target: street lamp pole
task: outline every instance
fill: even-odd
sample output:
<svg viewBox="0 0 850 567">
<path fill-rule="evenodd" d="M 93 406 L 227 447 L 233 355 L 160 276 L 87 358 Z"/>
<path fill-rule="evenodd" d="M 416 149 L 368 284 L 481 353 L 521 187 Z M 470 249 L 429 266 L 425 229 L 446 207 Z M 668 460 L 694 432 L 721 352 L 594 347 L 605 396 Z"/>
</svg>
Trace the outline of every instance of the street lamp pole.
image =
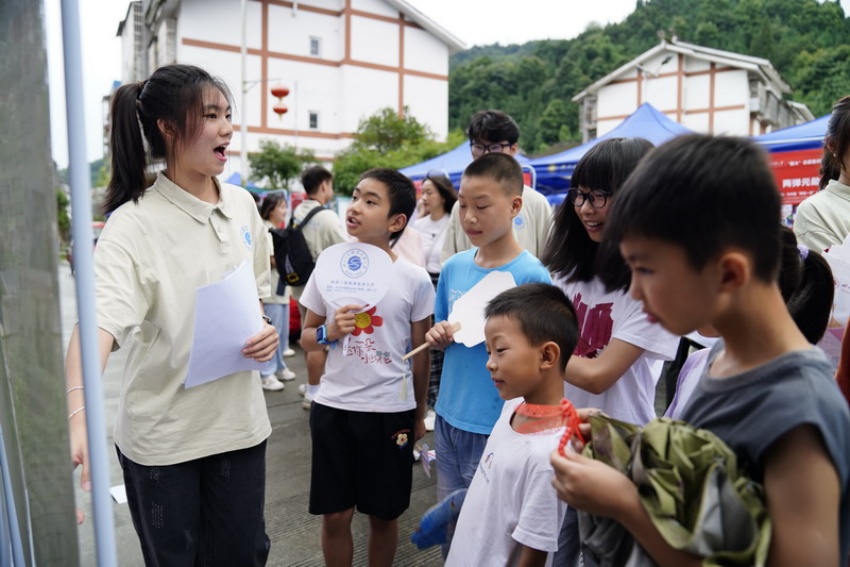
<svg viewBox="0 0 850 567">
<path fill-rule="evenodd" d="M 241 0 L 241 70 L 240 113 L 241 117 L 240 122 L 240 164 L 242 185 L 247 187 L 248 182 L 249 168 L 247 156 L 248 152 L 247 145 L 248 132 L 246 100 L 248 86 L 246 80 L 247 48 L 246 15 L 247 17 L 247 0 Z"/>
</svg>

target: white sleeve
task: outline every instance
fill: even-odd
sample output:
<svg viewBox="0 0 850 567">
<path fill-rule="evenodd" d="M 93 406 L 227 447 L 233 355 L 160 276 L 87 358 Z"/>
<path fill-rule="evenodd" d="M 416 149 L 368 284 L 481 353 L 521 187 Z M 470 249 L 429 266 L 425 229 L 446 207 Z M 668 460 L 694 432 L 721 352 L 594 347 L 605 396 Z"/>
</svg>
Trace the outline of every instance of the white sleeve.
<svg viewBox="0 0 850 567">
<path fill-rule="evenodd" d="M 522 545 L 542 551 L 553 552 L 558 550 L 558 537 L 560 529 L 566 510 L 566 504 L 559 500 L 556 492 L 551 482 L 553 471 L 548 463 L 536 470 L 529 476 L 517 525 L 511 534 L 512 539 Z"/>
</svg>

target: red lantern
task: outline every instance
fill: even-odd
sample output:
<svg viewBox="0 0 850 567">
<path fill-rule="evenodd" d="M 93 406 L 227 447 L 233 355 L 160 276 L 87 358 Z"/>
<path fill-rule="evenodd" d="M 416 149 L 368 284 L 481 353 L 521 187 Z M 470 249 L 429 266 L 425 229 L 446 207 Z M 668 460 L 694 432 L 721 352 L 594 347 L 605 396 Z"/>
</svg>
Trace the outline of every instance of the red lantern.
<svg viewBox="0 0 850 567">
<path fill-rule="evenodd" d="M 276 85 L 271 88 L 272 95 L 279 99 L 286 97 L 290 93 L 290 89 L 282 85 Z"/>
<path fill-rule="evenodd" d="M 288 108 L 284 105 L 280 104 L 273 107 L 273 111 L 282 119 L 283 115 L 288 112 Z"/>
</svg>

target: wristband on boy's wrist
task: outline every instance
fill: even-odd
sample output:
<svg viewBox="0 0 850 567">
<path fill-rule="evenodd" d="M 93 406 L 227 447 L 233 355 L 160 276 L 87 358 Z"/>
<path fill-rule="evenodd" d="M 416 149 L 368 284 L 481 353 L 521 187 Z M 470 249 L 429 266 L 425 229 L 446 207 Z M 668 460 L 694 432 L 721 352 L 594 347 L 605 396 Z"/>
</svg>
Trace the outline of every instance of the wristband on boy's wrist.
<svg viewBox="0 0 850 567">
<path fill-rule="evenodd" d="M 318 327 L 316 331 L 316 340 L 318 344 L 324 345 L 328 345 L 332 344 L 337 341 L 329 341 L 327 325 L 323 324 Z"/>
</svg>

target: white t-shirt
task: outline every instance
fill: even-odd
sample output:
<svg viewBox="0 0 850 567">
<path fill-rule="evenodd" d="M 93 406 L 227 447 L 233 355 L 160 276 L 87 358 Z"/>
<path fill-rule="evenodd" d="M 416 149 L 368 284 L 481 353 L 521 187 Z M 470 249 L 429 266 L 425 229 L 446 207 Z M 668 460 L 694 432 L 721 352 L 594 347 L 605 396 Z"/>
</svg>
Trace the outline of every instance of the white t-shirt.
<svg viewBox="0 0 850 567">
<path fill-rule="evenodd" d="M 514 412 L 523 399 L 517 398 L 506 402 L 490 436 L 463 504 L 445 567 L 461 567 L 490 565 L 507 566 L 517 565 L 519 560 L 519 545 L 550 552 L 546 563 L 547 567 L 552 565 L 552 553 L 558 549 L 558 535 L 566 510 L 566 504 L 559 500 L 551 481 L 554 473 L 549 461 L 549 455 L 558 445 L 563 428 L 532 434 L 520 434 L 512 429 L 510 423 Z"/>
<path fill-rule="evenodd" d="M 604 393 L 596 395 L 565 382 L 565 396 L 577 407 L 592 407 L 601 409 L 613 418 L 635 424 L 642 425 L 656 417 L 654 406 L 656 384 L 660 376 L 657 361 L 672 360 L 675 356 L 680 339 L 658 325 L 648 321 L 641 302 L 631 298 L 626 291 L 606 292 L 604 284 L 597 278 L 589 282 L 577 282 L 567 283 L 564 277 L 557 277 L 555 282 L 573 302 L 578 318 L 580 338 L 573 355 L 594 358 L 615 338 L 640 348 L 645 351 L 624 374 Z"/>
<path fill-rule="evenodd" d="M 678 377 L 676 389 L 674 397 L 664 415 L 673 419 L 681 419 L 682 414 L 690 399 L 706 367 L 711 348 L 704 348 L 693 353 L 688 357 L 682 368 Z"/>
<path fill-rule="evenodd" d="M 439 220 L 435 221 L 431 219 L 430 215 L 417 219 L 412 226 L 421 234 L 426 264 L 426 269 L 429 273 L 436 274 L 440 273 L 442 265 L 441 256 L 443 245 L 446 235 L 446 231 L 450 218 L 450 214 L 444 214 Z"/>
<path fill-rule="evenodd" d="M 405 411 L 416 408 L 410 362 L 400 360 L 409 350 L 411 342 L 411 323 L 425 319 L 433 313 L 435 293 L 428 274 L 423 268 L 399 258 L 393 264 L 393 272 L 385 276 L 393 282 L 386 294 L 378 304 L 365 312 L 355 332 L 331 345 L 321 380 L 322 386 L 315 398 L 316 402 L 331 407 L 352 411 L 390 413 Z M 315 278 L 311 277 L 305 286 L 301 301 L 306 308 L 323 317 L 332 318 L 337 308 L 322 299 Z"/>
</svg>

